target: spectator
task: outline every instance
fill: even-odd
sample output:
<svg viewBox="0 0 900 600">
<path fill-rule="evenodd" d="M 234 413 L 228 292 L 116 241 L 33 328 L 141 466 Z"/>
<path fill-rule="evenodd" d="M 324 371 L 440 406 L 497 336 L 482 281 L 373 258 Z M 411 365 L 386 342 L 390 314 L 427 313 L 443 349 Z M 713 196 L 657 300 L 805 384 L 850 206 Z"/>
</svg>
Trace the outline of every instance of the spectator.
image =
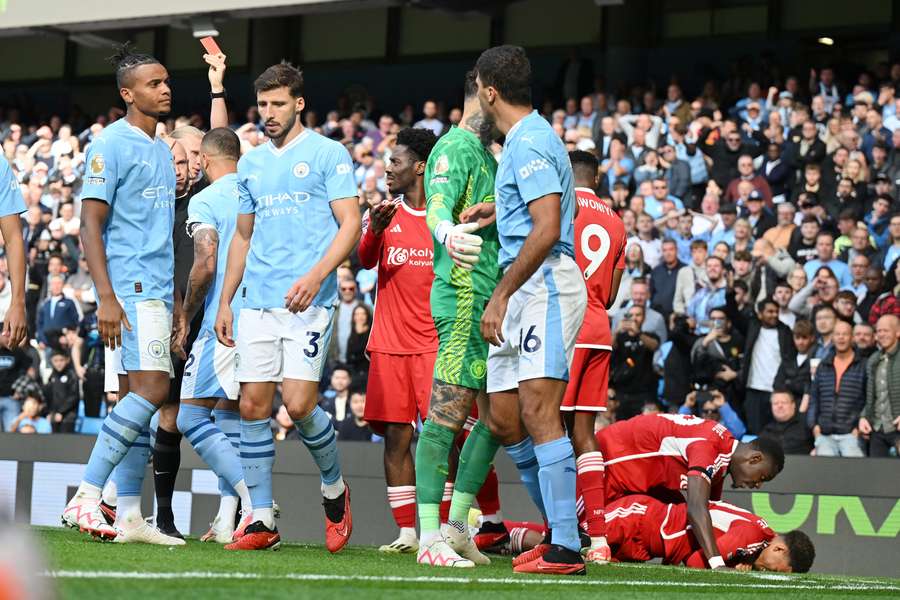
<svg viewBox="0 0 900 600">
<path fill-rule="evenodd" d="M 355 280 L 339 278 L 338 284 L 339 292 L 339 301 L 334 311 L 333 323 L 334 331 L 329 349 L 329 360 L 333 362 L 344 363 L 347 357 L 347 345 L 353 326 L 353 311 L 359 305 L 357 284 Z"/>
<path fill-rule="evenodd" d="M 788 252 L 801 267 L 811 260 L 816 259 L 816 241 L 821 228 L 819 221 L 814 215 L 805 215 L 802 218 L 799 228 L 792 234 L 792 238 L 788 248 Z"/>
<path fill-rule="evenodd" d="M 685 204 L 694 205 L 689 199 L 691 182 L 691 168 L 688 162 L 678 158 L 675 147 L 667 143 L 659 149 L 659 161 L 660 165 L 664 170 L 670 192 L 673 196 L 682 200 Z"/>
<path fill-rule="evenodd" d="M 776 222 L 773 226 L 766 230 L 761 238 L 773 245 L 774 248 L 781 250 L 788 250 L 792 236 L 796 228 L 794 221 L 796 211 L 793 205 L 789 202 L 783 202 L 776 207 Z"/>
<path fill-rule="evenodd" d="M 825 358 L 817 367 L 811 386 L 809 410 L 807 414 L 807 425 L 812 428 L 815 439 L 815 451 L 817 456 L 864 457 L 860 444 L 858 425 L 860 416 L 866 402 L 866 364 L 855 351 L 852 341 L 852 325 L 838 320 L 833 333 L 834 352 Z"/>
<path fill-rule="evenodd" d="M 886 314 L 894 314 L 900 316 L 900 302 L 898 302 L 898 293 L 900 293 L 900 256 L 891 266 L 888 272 L 884 286 L 884 290 L 872 304 L 869 310 L 869 315 L 868 319 L 870 323 L 875 324 L 880 317 Z"/>
<path fill-rule="evenodd" d="M 813 278 L 820 267 L 827 267 L 833 272 L 841 287 L 851 285 L 852 278 L 847 264 L 840 261 L 834 258 L 834 237 L 832 233 L 823 231 L 818 234 L 816 238 L 816 258 L 810 260 L 804 264 L 804 268 L 809 278 Z"/>
<path fill-rule="evenodd" d="M 359 304 L 353 310 L 352 314 L 353 326 L 347 345 L 347 366 L 358 385 L 364 385 L 367 379 L 369 366 L 369 361 L 366 349 L 371 331 L 372 319 L 372 313 L 367 305 Z"/>
<path fill-rule="evenodd" d="M 660 340 L 654 332 L 646 332 L 644 318 L 646 309 L 643 304 L 635 304 L 627 309 L 616 329 L 610 381 L 615 391 L 619 406 L 616 417 L 619 421 L 640 414 L 645 403 L 656 401 L 658 379 L 653 369 L 653 354 L 659 346 Z"/>
<path fill-rule="evenodd" d="M 725 276 L 725 265 L 723 260 L 715 256 L 706 258 L 706 271 L 709 282 L 698 290 L 692 297 L 687 307 L 687 315 L 696 321 L 696 332 L 701 335 L 709 333 L 711 326 L 709 318 L 710 312 L 713 308 L 724 306 L 727 283 Z"/>
<path fill-rule="evenodd" d="M 349 389 L 352 382 L 352 376 L 348 368 L 342 364 L 338 364 L 332 371 L 330 379 L 330 386 L 320 397 L 319 404 L 325 412 L 329 414 L 336 425 L 343 421 L 348 413 L 349 393 Z"/>
<path fill-rule="evenodd" d="M 737 220 L 737 207 L 733 204 L 724 204 L 719 210 L 719 216 L 721 220 L 721 226 L 714 229 L 713 234 L 709 242 L 711 246 L 724 242 L 730 247 L 734 247 L 735 239 L 734 227 Z"/>
<path fill-rule="evenodd" d="M 738 395 L 737 383 L 744 347 L 744 340 L 740 333 L 734 330 L 724 308 L 715 308 L 710 311 L 710 324 L 709 331 L 704 337 L 697 337 L 691 350 L 690 367 L 694 382 L 713 387 L 723 392 L 727 399 L 734 400 Z"/>
<path fill-rule="evenodd" d="M 843 291 L 850 291 L 854 296 L 857 303 L 861 302 L 865 297 L 868 291 L 865 280 L 870 266 L 870 260 L 863 254 L 857 254 L 850 263 L 851 284 L 841 289 Z"/>
<path fill-rule="evenodd" d="M 629 245 L 635 243 L 640 245 L 643 256 L 643 260 L 652 270 L 658 265 L 661 259 L 662 249 L 662 241 L 657 237 L 653 219 L 649 214 L 641 212 L 637 217 L 636 223 L 637 237 L 629 239 Z"/>
<path fill-rule="evenodd" d="M 812 361 L 817 350 L 815 330 L 811 322 L 806 320 L 799 320 L 792 326 L 792 337 L 795 350 L 795 361 L 783 361 L 779 366 L 773 385 L 775 389 L 790 392 L 793 398 L 798 398 L 808 403 L 809 388 L 812 376 L 811 369 Z M 803 412 L 807 409 L 804 405 Z"/>
<path fill-rule="evenodd" d="M 640 331 L 653 333 L 661 343 L 667 339 L 666 321 L 660 313 L 650 307 L 649 285 L 645 279 L 633 279 L 630 288 L 630 300 L 623 305 L 613 319 L 613 328 L 618 330 L 622 322 L 632 306 L 640 306 L 645 309 L 641 315 L 641 327 Z"/>
<path fill-rule="evenodd" d="M 437 117 L 438 112 L 436 103 L 432 100 L 427 100 L 423 106 L 423 118 L 414 124 L 414 128 L 422 128 L 431 130 L 436 136 L 440 136 L 444 128 L 443 124 Z"/>
<path fill-rule="evenodd" d="M 796 353 L 790 329 L 778 320 L 778 305 L 771 299 L 761 300 L 756 306 L 757 312 L 756 316 L 747 321 L 738 316 L 736 303 L 733 294 L 727 294 L 729 317 L 737 324 L 743 322 L 743 326 L 738 325 L 738 329 L 746 331 L 746 340 L 740 381 L 745 390 L 744 410 L 748 432 L 758 434 L 766 424 L 772 420 L 770 396 L 774 388 L 774 380 L 780 366 L 784 362 L 790 363 L 796 360 Z"/>
<path fill-rule="evenodd" d="M 865 402 L 858 425 L 859 433 L 869 438 L 869 456 L 878 457 L 888 457 L 892 448 L 900 455 L 900 361 L 898 361 L 898 339 L 900 339 L 900 319 L 895 315 L 887 315 L 880 318 L 876 325 L 876 336 L 879 348 L 869 359 L 866 366 L 866 379 Z"/>
<path fill-rule="evenodd" d="M 825 304 L 821 304 L 814 309 L 813 316 L 817 337 L 817 342 L 818 346 L 814 357 L 821 360 L 833 351 L 833 335 L 835 326 L 837 322 L 837 313 L 831 305 Z"/>
<path fill-rule="evenodd" d="M 888 229 L 888 237 L 887 244 L 884 251 L 882 267 L 886 270 L 890 268 L 900 256 L 900 214 L 896 214 L 890 217 Z"/>
<path fill-rule="evenodd" d="M 684 209 L 683 202 L 669 193 L 668 182 L 664 177 L 657 177 L 652 180 L 652 194 L 644 197 L 645 206 L 644 211 L 655 219 L 658 219 L 667 214 L 669 209 L 673 208 L 679 211 Z"/>
<path fill-rule="evenodd" d="M 759 171 L 759 174 L 764 177 L 771 191 L 772 197 L 772 202 L 777 206 L 786 201 L 788 189 L 793 177 L 793 172 L 789 164 L 783 160 L 782 153 L 782 147 L 778 143 L 770 142 L 767 147 L 766 154 Z"/>
<path fill-rule="evenodd" d="M 45 387 L 44 397 L 47 404 L 48 416 L 54 433 L 73 433 L 79 400 L 79 380 L 71 366 L 69 356 L 64 352 L 57 350 L 51 355 L 52 372 Z"/>
<path fill-rule="evenodd" d="M 679 270 L 676 280 L 675 296 L 673 300 L 673 309 L 676 313 L 685 314 L 689 303 L 698 289 L 709 285 L 709 280 L 706 270 L 706 261 L 708 257 L 706 241 L 696 239 L 691 245 L 691 260 L 689 264 Z"/>
<path fill-rule="evenodd" d="M 762 152 L 757 145 L 744 143 L 736 126 L 733 122 L 726 122 L 722 129 L 720 138 L 715 142 L 711 144 L 706 143 L 700 144 L 700 148 L 712 161 L 710 176 L 721 189 L 726 189 L 730 181 L 738 176 L 737 163 L 740 156 L 748 155 L 753 159 Z M 709 130 L 704 130 L 699 134 L 700 139 L 708 139 Z"/>
<path fill-rule="evenodd" d="M 861 256 L 866 257 L 870 266 L 878 253 L 870 241 L 870 236 L 867 228 L 863 226 L 854 226 L 849 235 L 849 245 L 844 248 L 838 255 L 838 259 L 852 266 L 854 259 Z"/>
<path fill-rule="evenodd" d="M 372 433 L 367 423 L 363 418 L 365 408 L 366 394 L 358 391 L 352 393 L 350 397 L 350 402 L 349 411 L 345 418 L 338 424 L 337 431 L 339 439 L 346 441 L 372 441 Z"/>
<path fill-rule="evenodd" d="M 875 335 L 875 328 L 867 322 L 855 323 L 853 329 L 853 342 L 858 352 L 862 358 L 867 360 L 877 349 Z"/>
<path fill-rule="evenodd" d="M 746 427 L 737 413 L 727 401 L 724 395 L 718 390 L 708 391 L 702 390 L 689 393 L 683 405 L 678 410 L 679 414 L 689 415 L 693 414 L 699 417 L 719 422 L 727 428 L 734 438 L 740 440 L 746 432 Z"/>
<path fill-rule="evenodd" d="M 628 187 L 631 182 L 632 173 L 635 167 L 634 161 L 626 156 L 624 143 L 620 139 L 613 137 L 609 142 L 609 150 L 608 157 L 603 159 L 600 165 L 600 172 L 603 176 L 601 183 L 601 194 L 613 189 L 616 183 L 622 183 Z"/>
<path fill-rule="evenodd" d="M 775 285 L 772 295 L 773 299 L 779 307 L 779 321 L 792 329 L 797 321 L 797 315 L 788 308 L 793 295 L 793 290 L 789 284 L 783 280 L 779 280 Z"/>
<path fill-rule="evenodd" d="M 25 396 L 15 397 L 15 384 L 19 378 L 25 375 L 31 364 L 31 359 L 19 348 L 10 349 L 0 344 L 0 425 L 4 431 L 14 431 L 12 423 L 22 410 L 22 406 Z M 40 398 L 39 388 L 36 395 Z"/>
<path fill-rule="evenodd" d="M 77 329 L 80 319 L 75 302 L 63 295 L 64 278 L 60 275 L 52 275 L 49 280 L 49 296 L 39 309 L 37 319 L 37 338 L 42 346 L 59 347 L 58 337 L 64 329 Z"/>
<path fill-rule="evenodd" d="M 772 192 L 765 177 L 756 173 L 754 169 L 754 157 L 749 154 L 744 154 L 738 157 L 737 164 L 738 176 L 730 181 L 726 189 L 724 199 L 728 202 L 736 202 L 739 196 L 737 189 L 739 182 L 746 181 L 750 183 L 755 191 L 757 191 L 766 207 L 772 207 Z"/>
<path fill-rule="evenodd" d="M 662 262 L 650 272 L 650 282 L 651 307 L 660 313 L 667 321 L 673 309 L 673 301 L 675 296 L 677 275 L 684 264 L 679 261 L 677 245 L 675 241 L 668 239 L 662 242 Z"/>
<path fill-rule="evenodd" d="M 883 272 L 876 267 L 871 267 L 867 270 L 865 279 L 866 291 L 865 297 L 858 303 L 858 311 L 863 318 L 865 320 L 871 324 L 870 313 L 871 308 L 881 295 L 884 284 L 884 279 Z"/>
<path fill-rule="evenodd" d="M 51 433 L 52 429 L 49 421 L 40 415 L 42 407 L 39 397 L 29 395 L 24 401 L 22 405 L 21 411 L 13 420 L 10 424 L 8 431 L 33 434 L 46 434 Z"/>
<path fill-rule="evenodd" d="M 796 401 L 790 391 L 778 390 L 771 395 L 771 405 L 774 420 L 766 425 L 760 433 L 760 437 L 769 437 L 778 441 L 786 454 L 803 455 L 808 455 L 813 448 L 813 439 L 810 431 L 805 422 L 805 415 L 798 414 Z"/>
</svg>

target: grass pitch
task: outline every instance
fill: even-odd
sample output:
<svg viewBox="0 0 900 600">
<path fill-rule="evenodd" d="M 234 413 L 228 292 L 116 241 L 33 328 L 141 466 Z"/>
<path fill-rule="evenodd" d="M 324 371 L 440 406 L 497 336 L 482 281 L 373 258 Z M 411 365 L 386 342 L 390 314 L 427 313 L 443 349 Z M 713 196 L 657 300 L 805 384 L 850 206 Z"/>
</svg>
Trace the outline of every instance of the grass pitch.
<svg viewBox="0 0 900 600">
<path fill-rule="evenodd" d="M 351 546 L 332 556 L 321 546 L 284 543 L 278 552 L 227 552 L 217 545 L 190 540 L 186 547 L 172 548 L 94 542 L 76 531 L 57 529 L 35 529 L 44 548 L 50 570 L 43 575 L 51 578 L 63 598 L 111 597 L 116 598 L 184 599 L 265 598 L 367 600 L 371 598 L 410 599 L 448 599 L 477 594 L 499 600 L 520 600 L 524 597 L 577 599 L 586 598 L 695 598 L 700 595 L 720 600 L 789 594 L 791 600 L 865 596 L 869 598 L 900 598 L 900 580 L 812 575 L 751 574 L 701 571 L 654 565 L 626 565 L 588 566 L 588 576 L 564 578 L 513 574 L 508 557 L 492 558 L 492 565 L 470 569 L 439 569 L 417 565 L 412 555 L 382 555 L 373 547 Z"/>
</svg>

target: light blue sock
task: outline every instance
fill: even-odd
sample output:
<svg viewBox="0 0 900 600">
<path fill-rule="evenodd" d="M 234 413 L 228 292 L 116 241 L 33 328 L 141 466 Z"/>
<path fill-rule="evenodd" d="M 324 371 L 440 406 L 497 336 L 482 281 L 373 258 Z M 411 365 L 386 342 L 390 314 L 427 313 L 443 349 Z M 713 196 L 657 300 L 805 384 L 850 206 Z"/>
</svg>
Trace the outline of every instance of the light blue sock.
<svg viewBox="0 0 900 600">
<path fill-rule="evenodd" d="M 84 482 L 100 488 L 104 486 L 114 467 L 122 461 L 131 446 L 148 424 L 157 408 L 147 400 L 133 393 L 129 393 L 119 401 L 105 419 L 92 451 L 84 476 Z"/>
<path fill-rule="evenodd" d="M 546 521 L 547 517 L 538 477 L 538 463 L 535 453 L 535 449 L 530 435 L 518 443 L 504 447 L 518 468 L 521 480 L 533 502 L 537 507 Z"/>
<path fill-rule="evenodd" d="M 241 460 L 245 482 L 248 487 L 252 503 L 252 509 L 269 508 L 273 507 L 272 486 L 272 468 L 274 463 L 275 453 L 274 439 L 270 427 L 270 418 L 258 420 L 241 420 L 240 425 L 241 430 L 240 449 Z"/>
<path fill-rule="evenodd" d="M 123 459 L 117 466 L 115 470 L 115 480 L 118 497 L 140 496 L 144 478 L 151 453 L 150 433 L 149 428 L 145 428 L 131 446 Z"/>
<path fill-rule="evenodd" d="M 226 480 L 233 493 L 233 486 L 243 479 L 243 473 L 239 456 L 228 438 L 211 418 L 211 409 L 201 406 L 186 404 L 181 404 L 177 418 L 177 427 L 194 449 L 216 474 Z"/>
<path fill-rule="evenodd" d="M 239 411 L 215 408 L 212 413 L 216 424 L 228 439 L 235 450 L 236 455 L 240 461 L 240 416 Z M 236 496 L 238 495 L 231 484 L 224 478 L 219 476 L 219 491 L 222 496 Z"/>
<path fill-rule="evenodd" d="M 322 483 L 326 485 L 334 484 L 340 481 L 342 477 L 338 448 L 336 442 L 336 433 L 330 418 L 321 407 L 317 406 L 308 416 L 295 422 L 301 440 L 310 452 L 320 470 Z"/>
<path fill-rule="evenodd" d="M 573 449 L 569 438 L 563 437 L 556 440 L 535 446 L 534 451 L 540 467 L 538 473 L 541 492 L 544 500 L 548 523 L 552 531 L 552 543 L 561 545 L 578 553 L 581 549 L 576 512 L 576 464 Z"/>
</svg>

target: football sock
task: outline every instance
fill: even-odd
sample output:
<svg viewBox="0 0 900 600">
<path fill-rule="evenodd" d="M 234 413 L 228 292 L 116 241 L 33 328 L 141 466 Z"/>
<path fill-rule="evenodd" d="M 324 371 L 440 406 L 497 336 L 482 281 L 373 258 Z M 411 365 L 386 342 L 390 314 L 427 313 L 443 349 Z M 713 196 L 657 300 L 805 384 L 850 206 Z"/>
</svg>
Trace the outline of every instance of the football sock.
<svg viewBox="0 0 900 600">
<path fill-rule="evenodd" d="M 402 528 L 411 528 L 415 527 L 415 515 L 416 517 L 415 505 L 416 501 L 415 496 L 415 486 L 388 486 L 387 491 L 388 499 L 394 520 L 398 527 Z"/>
<path fill-rule="evenodd" d="M 461 450 L 449 517 L 451 521 L 467 526 L 469 511 L 476 494 L 481 490 L 491 469 L 494 458 L 499 447 L 499 443 L 494 437 L 487 426 L 479 420 L 472 429 Z M 500 507 L 495 507 L 493 512 L 497 511 Z"/>
<path fill-rule="evenodd" d="M 101 500 L 109 506 L 114 507 L 117 505 L 117 488 L 115 482 L 115 469 L 103 487 L 101 496 Z"/>
<path fill-rule="evenodd" d="M 222 523 L 233 524 L 238 506 L 238 497 L 235 495 L 221 495 L 218 512 L 216 518 Z"/>
<path fill-rule="evenodd" d="M 452 497 L 454 492 L 454 481 L 447 481 L 444 485 L 444 490 L 439 508 L 440 522 L 444 523 L 448 522 Z"/>
<path fill-rule="evenodd" d="M 157 508 L 156 523 L 174 523 L 174 516 L 172 510 L 172 499 L 181 459 L 180 445 L 182 437 L 181 433 L 169 431 L 157 426 L 153 449 L 153 466 L 154 480 Z"/>
<path fill-rule="evenodd" d="M 545 520 L 547 515 L 542 497 L 542 489 L 539 482 L 538 473 L 538 461 L 535 454 L 535 448 L 530 436 L 517 443 L 504 447 L 519 469 L 520 478 L 533 502 L 538 508 Z"/>
<path fill-rule="evenodd" d="M 576 515 L 575 497 L 576 479 L 576 465 L 571 441 L 567 437 L 563 437 L 534 447 L 534 452 L 539 465 L 538 476 L 548 522 L 552 532 L 552 542 L 579 553 L 581 548 Z"/>
<path fill-rule="evenodd" d="M 584 508 L 584 519 L 587 525 L 587 532 L 592 538 L 605 536 L 604 499 L 605 470 L 602 452 L 596 451 L 583 454 L 577 458 L 576 463 L 578 485 Z"/>
<path fill-rule="evenodd" d="M 322 492 L 326 499 L 334 499 L 340 496 L 344 490 L 335 430 L 328 414 L 318 405 L 310 414 L 294 422 L 301 440 L 310 452 L 321 473 Z"/>
<path fill-rule="evenodd" d="M 117 403 L 104 420 L 85 470 L 84 481 L 89 484 L 101 489 L 108 479 L 114 467 L 123 460 L 129 448 L 149 423 L 151 418 L 157 409 L 153 404 L 132 392 L 128 394 Z"/>
<path fill-rule="evenodd" d="M 128 517 L 141 517 L 141 497 L 138 495 L 133 496 L 129 495 L 120 497 L 117 508 L 115 526 L 130 521 L 135 522 Z"/>
<path fill-rule="evenodd" d="M 274 519 L 272 512 L 273 501 L 272 496 L 272 468 L 274 463 L 275 451 L 274 441 L 270 427 L 270 418 L 256 420 L 240 420 L 241 436 L 240 441 L 241 459 L 245 481 L 249 490 L 252 511 L 255 520 L 262 520 L 267 527 L 272 527 Z"/>
<path fill-rule="evenodd" d="M 149 429 L 144 429 L 132 444 L 128 451 L 115 470 L 115 483 L 117 490 L 117 519 L 120 514 L 125 515 L 128 511 L 129 502 L 128 498 L 137 498 L 138 511 L 144 477 L 151 452 L 150 443 L 150 434 Z"/>
<path fill-rule="evenodd" d="M 439 509 L 449 469 L 448 459 L 455 435 L 449 428 L 435 423 L 431 420 L 427 420 L 422 429 L 416 449 L 415 463 L 416 481 L 416 495 L 422 542 L 426 543 L 440 533 L 440 514 Z"/>
<path fill-rule="evenodd" d="M 499 480 L 492 464 L 484 483 L 479 491 L 476 495 L 476 499 L 479 507 L 482 512 L 482 521 L 485 523 L 491 523 L 502 524 L 503 520 L 502 512 L 500 507 L 499 486 Z"/>
<path fill-rule="evenodd" d="M 181 404 L 177 420 L 178 426 L 193 448 L 220 478 L 220 491 L 223 495 L 237 496 L 236 488 L 240 486 L 247 490 L 243 482 L 244 477 L 239 456 L 229 439 L 219 426 L 219 419 L 215 423 L 211 419 L 211 410 L 205 407 L 188 404 Z M 249 504 L 249 491 L 247 496 L 240 499 Z M 239 425 L 239 420 L 230 422 Z M 223 480 L 226 486 L 223 491 L 222 487 Z"/>
<path fill-rule="evenodd" d="M 240 463 L 240 415 L 238 411 L 234 410 L 215 408 L 212 413 L 215 423 L 228 439 L 235 450 L 239 465 Z M 220 495 L 235 495 L 236 493 L 231 484 L 223 477 L 219 475 L 219 487 Z"/>
</svg>

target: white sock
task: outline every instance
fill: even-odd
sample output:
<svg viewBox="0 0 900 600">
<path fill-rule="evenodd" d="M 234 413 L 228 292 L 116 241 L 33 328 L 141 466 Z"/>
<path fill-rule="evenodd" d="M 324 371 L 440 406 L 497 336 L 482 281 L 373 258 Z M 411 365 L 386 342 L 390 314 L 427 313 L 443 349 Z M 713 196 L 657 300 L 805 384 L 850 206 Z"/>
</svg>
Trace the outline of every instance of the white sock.
<svg viewBox="0 0 900 600">
<path fill-rule="evenodd" d="M 426 547 L 434 541 L 442 537 L 440 530 L 436 530 L 432 531 L 422 531 L 420 537 L 420 547 Z"/>
<path fill-rule="evenodd" d="M 593 548 L 605 546 L 609 546 L 607 540 L 604 535 L 597 537 L 590 537 L 591 543 L 591 547 Z"/>
<path fill-rule="evenodd" d="M 328 484 L 322 483 L 321 488 L 321 492 L 324 498 L 331 500 L 338 498 L 342 494 L 343 494 L 346 488 L 343 478 L 332 484 Z"/>
<path fill-rule="evenodd" d="M 101 489 L 82 480 L 76 493 L 76 497 L 86 500 L 99 500 L 101 496 Z"/>
<path fill-rule="evenodd" d="M 252 512 L 253 516 L 253 521 L 261 521 L 268 529 L 274 529 L 274 515 L 272 507 L 268 507 L 264 508 L 253 508 Z"/>
<path fill-rule="evenodd" d="M 101 498 L 103 502 L 110 506 L 116 506 L 117 502 L 117 486 L 114 479 L 111 476 L 103 488 Z"/>
<path fill-rule="evenodd" d="M 237 510 L 238 502 L 238 496 L 233 496 L 223 495 L 220 499 L 220 503 L 218 512 L 216 518 L 221 522 L 233 524 Z"/>
<path fill-rule="evenodd" d="M 405 539 L 416 539 L 416 531 L 414 527 L 402 527 L 400 530 L 400 534 L 398 539 L 404 538 Z"/>
<path fill-rule="evenodd" d="M 244 480 L 242 479 L 234 486 L 233 486 L 239 497 L 241 502 L 241 506 L 246 510 L 249 511 L 252 506 L 252 502 L 250 497 L 249 490 Z"/>
<path fill-rule="evenodd" d="M 141 508 L 141 496 L 124 496 L 118 498 L 115 523 L 117 526 L 128 521 L 133 521 L 136 517 L 137 521 L 142 519 Z"/>
</svg>

